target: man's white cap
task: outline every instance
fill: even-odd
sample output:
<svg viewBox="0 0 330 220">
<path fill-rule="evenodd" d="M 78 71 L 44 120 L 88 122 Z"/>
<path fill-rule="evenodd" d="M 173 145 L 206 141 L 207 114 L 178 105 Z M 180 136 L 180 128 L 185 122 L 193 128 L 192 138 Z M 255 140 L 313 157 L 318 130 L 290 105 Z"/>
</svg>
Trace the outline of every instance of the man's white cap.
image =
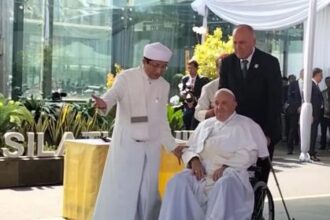
<svg viewBox="0 0 330 220">
<path fill-rule="evenodd" d="M 170 60 L 172 55 L 172 51 L 168 48 L 159 42 L 155 42 L 155 43 L 148 44 L 144 47 L 144 51 L 143 56 L 149 59 L 154 60 L 166 62 L 170 62 L 168 61 Z"/>
</svg>

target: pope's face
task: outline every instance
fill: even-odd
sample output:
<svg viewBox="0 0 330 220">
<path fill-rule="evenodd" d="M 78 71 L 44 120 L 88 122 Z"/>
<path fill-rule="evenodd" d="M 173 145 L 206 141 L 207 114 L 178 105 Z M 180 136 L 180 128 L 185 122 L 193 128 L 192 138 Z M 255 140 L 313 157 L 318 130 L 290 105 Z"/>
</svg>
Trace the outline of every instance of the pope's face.
<svg viewBox="0 0 330 220">
<path fill-rule="evenodd" d="M 158 79 L 164 72 L 167 68 L 167 62 L 153 60 L 147 61 L 148 60 L 143 60 L 144 68 L 144 70 L 150 79 Z"/>
<path fill-rule="evenodd" d="M 237 104 L 234 97 L 230 94 L 226 92 L 223 91 L 219 93 L 216 93 L 215 98 L 215 103 L 214 101 L 215 106 L 214 108 L 215 116 L 218 120 L 223 122 L 224 121 L 226 120 L 232 115 L 236 108 Z"/>
<path fill-rule="evenodd" d="M 254 33 L 249 29 L 245 27 L 241 27 L 234 30 L 233 35 L 234 50 L 236 55 L 239 59 L 245 59 L 249 57 L 252 53 L 256 43 L 256 41 Z"/>
</svg>

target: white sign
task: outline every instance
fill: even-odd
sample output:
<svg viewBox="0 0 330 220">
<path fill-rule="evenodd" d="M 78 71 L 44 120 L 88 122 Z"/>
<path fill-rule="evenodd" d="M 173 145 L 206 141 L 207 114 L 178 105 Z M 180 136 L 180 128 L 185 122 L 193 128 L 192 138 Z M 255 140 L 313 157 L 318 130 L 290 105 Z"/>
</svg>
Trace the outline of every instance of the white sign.
<svg viewBox="0 0 330 220">
<path fill-rule="evenodd" d="M 59 145 L 58 146 L 56 151 L 44 151 L 44 132 L 38 132 L 37 133 L 31 132 L 27 132 L 27 150 L 26 157 L 53 157 L 62 156 L 64 152 L 64 141 L 70 139 L 75 139 L 72 132 L 65 132 L 63 135 Z M 23 157 L 24 152 L 24 148 L 23 144 L 25 141 L 24 137 L 21 133 L 17 132 L 8 132 L 4 134 L 5 145 L 15 150 L 10 150 L 6 147 L 1 148 L 3 153 L 4 157 L 10 158 L 14 158 Z M 82 136 L 86 138 L 93 138 L 102 136 L 104 137 L 108 137 L 108 132 L 106 131 L 98 132 L 100 131 L 93 131 L 89 132 L 82 132 Z M 35 142 L 35 133 L 37 136 L 37 142 Z M 36 147 L 36 154 L 34 153 Z"/>
</svg>

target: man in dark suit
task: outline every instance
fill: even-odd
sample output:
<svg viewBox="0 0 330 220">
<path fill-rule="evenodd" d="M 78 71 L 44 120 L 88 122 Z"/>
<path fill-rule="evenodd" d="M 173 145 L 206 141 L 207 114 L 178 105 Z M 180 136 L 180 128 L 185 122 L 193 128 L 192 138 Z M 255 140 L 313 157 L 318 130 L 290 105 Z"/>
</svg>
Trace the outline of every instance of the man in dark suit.
<svg viewBox="0 0 330 220">
<path fill-rule="evenodd" d="M 293 154 L 294 142 L 298 134 L 298 125 L 301 106 L 302 102 L 302 98 L 300 92 L 299 84 L 297 80 L 292 80 L 294 81 L 290 81 L 288 89 L 288 98 L 287 102 L 288 106 L 285 113 L 286 113 L 288 122 L 288 137 L 287 144 L 288 154 Z"/>
<path fill-rule="evenodd" d="M 325 78 L 326 90 L 325 88 L 322 92 L 323 100 L 323 116 L 321 119 L 321 145 L 320 149 L 324 151 L 327 147 L 327 133 L 328 129 L 330 132 L 330 78 L 329 76 Z"/>
<path fill-rule="evenodd" d="M 312 77 L 312 87 L 311 102 L 313 110 L 313 121 L 311 126 L 311 130 L 310 147 L 309 152 L 311 159 L 312 160 L 316 161 L 320 161 L 320 160 L 316 155 L 315 147 L 318 130 L 318 126 L 323 113 L 323 98 L 322 94 L 318 85 L 321 81 L 323 77 L 322 69 L 318 68 L 314 68 L 313 70 Z"/>
<path fill-rule="evenodd" d="M 182 82 L 181 97 L 183 98 L 184 104 L 184 112 L 183 117 L 184 125 L 185 129 L 189 130 L 193 130 L 197 127 L 198 123 L 198 122 L 194 117 L 195 108 L 197 104 L 197 101 L 201 94 L 202 87 L 210 81 L 207 77 L 200 76 L 197 74 L 198 68 L 198 62 L 193 59 L 191 59 L 188 63 L 188 73 L 190 73 L 182 78 Z"/>
<path fill-rule="evenodd" d="M 281 139 L 281 120 L 282 98 L 282 88 L 280 66 L 278 60 L 274 57 L 256 48 L 256 37 L 253 28 L 248 25 L 238 25 L 233 31 L 234 53 L 223 59 L 222 63 L 219 88 L 227 88 L 234 92 L 237 99 L 237 113 L 251 118 L 260 125 L 267 138 L 270 157 L 272 159 L 275 144 Z M 267 182 L 270 169 L 269 161 L 261 160 L 257 162 L 262 168 L 261 180 Z"/>
</svg>

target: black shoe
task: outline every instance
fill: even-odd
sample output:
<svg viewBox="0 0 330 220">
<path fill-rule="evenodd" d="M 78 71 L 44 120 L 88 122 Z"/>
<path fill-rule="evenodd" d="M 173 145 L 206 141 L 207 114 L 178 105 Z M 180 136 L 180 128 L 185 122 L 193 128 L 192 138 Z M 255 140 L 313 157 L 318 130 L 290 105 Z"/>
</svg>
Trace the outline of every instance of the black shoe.
<svg viewBox="0 0 330 220">
<path fill-rule="evenodd" d="M 320 161 L 320 159 L 314 155 L 313 155 L 309 157 L 312 159 L 310 160 L 316 161 Z"/>
</svg>

